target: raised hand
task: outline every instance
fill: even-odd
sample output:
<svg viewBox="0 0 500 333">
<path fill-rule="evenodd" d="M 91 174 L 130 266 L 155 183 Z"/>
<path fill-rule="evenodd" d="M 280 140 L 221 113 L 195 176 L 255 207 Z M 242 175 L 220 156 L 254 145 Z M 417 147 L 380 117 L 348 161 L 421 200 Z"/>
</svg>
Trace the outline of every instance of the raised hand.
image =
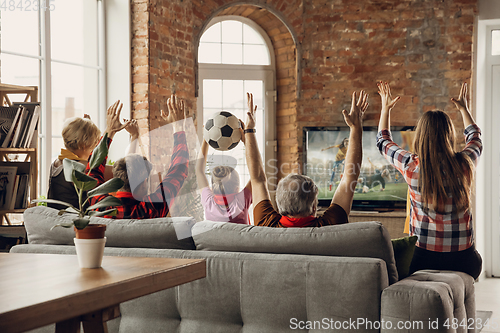
<svg viewBox="0 0 500 333">
<path fill-rule="evenodd" d="M 255 129 L 255 115 L 257 108 L 256 104 L 254 107 L 253 96 L 253 94 L 249 93 L 247 93 L 247 103 L 248 107 L 247 116 L 247 121 L 245 127 L 247 129 Z"/>
<path fill-rule="evenodd" d="M 185 120 L 187 117 L 187 110 L 185 106 L 185 102 L 179 98 L 173 93 L 169 99 L 168 97 L 167 104 L 167 111 L 161 110 L 161 117 L 168 123 L 173 123 L 175 133 L 176 131 L 182 131 L 184 126 L 184 122 L 178 122 L 181 120 Z"/>
<path fill-rule="evenodd" d="M 377 84 L 379 90 L 378 93 L 380 94 L 382 102 L 382 111 L 388 111 L 392 110 L 392 109 L 400 98 L 399 96 L 395 98 L 392 98 L 392 97 L 389 85 L 386 81 L 385 83 L 381 81 Z"/>
<path fill-rule="evenodd" d="M 241 140 L 244 145 L 245 143 L 245 136 L 244 134 L 245 126 L 244 122 L 240 119 L 239 118 L 240 126 L 239 130 L 240 132 L 241 137 L 240 141 Z"/>
<path fill-rule="evenodd" d="M 107 113 L 107 125 L 106 130 L 109 138 L 113 138 L 115 134 L 123 129 L 128 125 L 130 121 L 126 121 L 123 125 L 120 121 L 120 115 L 123 105 L 119 100 L 112 105 L 108 108 Z"/>
<path fill-rule="evenodd" d="M 460 94 L 459 92 L 459 96 L 457 99 L 453 98 L 451 98 L 451 100 L 459 111 L 463 112 L 465 111 L 469 111 L 467 97 L 467 84 L 468 83 L 464 82 L 461 87 Z"/>
<path fill-rule="evenodd" d="M 364 114 L 369 104 L 367 100 L 369 95 L 365 91 L 361 91 L 359 95 L 358 101 L 356 103 L 356 92 L 353 92 L 352 96 L 352 100 L 351 109 L 349 113 L 345 110 L 342 111 L 343 116 L 346 123 L 350 128 L 362 128 L 362 122 Z"/>
<path fill-rule="evenodd" d="M 138 120 L 133 119 L 129 121 L 125 128 L 126 131 L 130 134 L 133 139 L 135 139 L 139 137 L 139 127 L 137 121 Z M 124 120 L 125 122 L 125 119 Z"/>
</svg>

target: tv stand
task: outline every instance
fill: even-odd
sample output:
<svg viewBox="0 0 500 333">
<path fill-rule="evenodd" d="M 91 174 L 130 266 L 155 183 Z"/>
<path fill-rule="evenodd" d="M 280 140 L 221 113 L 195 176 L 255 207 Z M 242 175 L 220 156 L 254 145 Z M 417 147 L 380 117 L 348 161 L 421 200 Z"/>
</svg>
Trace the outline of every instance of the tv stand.
<svg viewBox="0 0 500 333">
<path fill-rule="evenodd" d="M 408 235 L 403 233 L 404 229 L 404 224 L 406 217 L 406 211 L 402 210 L 389 210 L 385 211 L 351 211 L 349 218 L 349 222 L 357 222 L 376 221 L 381 222 L 384 226 L 389 232 L 391 239 L 404 237 Z"/>
<path fill-rule="evenodd" d="M 390 235 L 391 239 L 399 238 L 404 237 L 409 235 L 403 233 L 404 229 L 404 224 L 406 217 L 406 210 L 389 210 L 387 211 L 351 211 L 349 218 L 349 223 L 360 222 L 377 221 L 382 223 L 383 225 L 388 231 Z M 318 207 L 318 214 L 321 215 L 325 211 L 327 207 Z"/>
</svg>

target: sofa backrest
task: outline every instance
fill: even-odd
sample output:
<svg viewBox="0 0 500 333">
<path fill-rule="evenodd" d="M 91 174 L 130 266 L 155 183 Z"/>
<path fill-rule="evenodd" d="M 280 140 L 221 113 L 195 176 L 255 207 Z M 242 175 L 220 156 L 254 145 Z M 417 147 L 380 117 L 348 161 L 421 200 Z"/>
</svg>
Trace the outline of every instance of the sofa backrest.
<svg viewBox="0 0 500 333">
<path fill-rule="evenodd" d="M 380 258 L 386 262 L 388 276 L 391 284 L 398 281 L 398 276 L 391 239 L 388 232 L 380 222 L 359 222 L 333 226 L 328 226 L 317 228 L 274 228 L 218 222 L 205 221 L 196 223 L 192 230 L 197 250 L 243 252 L 300 254 L 313 255 Z"/>
<path fill-rule="evenodd" d="M 186 217 L 159 218 L 142 220 L 132 219 L 109 219 L 96 217 L 92 217 L 90 221 L 95 224 L 99 223 L 107 225 L 106 232 L 106 246 L 130 248 L 132 247 L 147 248 L 174 249 L 195 249 L 194 243 L 191 234 L 191 228 L 197 222 L 192 218 Z M 70 221 L 72 217 L 70 214 L 58 215 L 58 210 L 42 206 L 38 206 L 27 209 L 24 213 L 24 222 L 29 244 L 73 245 L 74 232 L 73 228 L 67 228 L 57 227 L 51 230 L 54 225 Z"/>
<path fill-rule="evenodd" d="M 381 293 L 388 285 L 385 263 L 382 259 L 276 254 L 221 252 L 160 249 L 119 249 L 106 246 L 105 255 L 148 257 L 203 258 L 207 263 L 207 277 L 202 279 L 126 302 L 120 305 L 119 333 L 152 332 L 176 332 L 181 333 L 202 332 L 206 333 L 239 332 L 243 333 L 258 332 L 292 332 L 296 330 L 302 332 L 305 325 L 324 325 L 313 331 L 338 332 L 343 331 L 379 332 L 377 329 L 369 329 L 367 322 L 374 323 L 380 321 Z M 75 254 L 74 246 L 28 245 L 14 246 L 10 252 L 59 253 Z M 357 324 L 359 320 L 365 320 L 355 329 L 350 329 L 349 322 Z"/>
</svg>

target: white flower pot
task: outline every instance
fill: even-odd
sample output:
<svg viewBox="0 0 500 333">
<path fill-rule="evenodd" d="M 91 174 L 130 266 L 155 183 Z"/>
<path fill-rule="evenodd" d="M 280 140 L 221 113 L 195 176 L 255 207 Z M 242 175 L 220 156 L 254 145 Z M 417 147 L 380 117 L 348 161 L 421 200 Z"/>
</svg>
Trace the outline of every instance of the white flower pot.
<svg viewBox="0 0 500 333">
<path fill-rule="evenodd" d="M 81 268 L 97 268 L 101 267 L 105 244 L 106 242 L 106 237 L 98 239 L 80 239 L 74 238 L 74 242 L 75 244 L 78 261 Z"/>
</svg>

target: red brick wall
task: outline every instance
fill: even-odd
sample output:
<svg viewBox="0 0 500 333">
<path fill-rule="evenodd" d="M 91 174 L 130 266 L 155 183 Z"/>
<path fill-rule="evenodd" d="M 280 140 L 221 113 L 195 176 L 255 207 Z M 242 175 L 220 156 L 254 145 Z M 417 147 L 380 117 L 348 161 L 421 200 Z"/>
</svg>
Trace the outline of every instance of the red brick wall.
<svg viewBox="0 0 500 333">
<path fill-rule="evenodd" d="M 460 125 L 460 117 L 449 102 L 450 97 L 458 94 L 461 82 L 472 77 L 472 50 L 474 19 L 477 11 L 477 0 L 376 1 L 356 0 L 260 0 L 246 1 L 247 6 L 232 0 L 168 0 L 147 2 L 134 0 L 132 4 L 134 26 L 133 47 L 134 117 L 140 119 L 144 128 L 153 129 L 160 125 L 159 109 L 163 107 L 165 96 L 174 91 L 188 100 L 189 107 L 195 112 L 195 77 L 194 44 L 205 24 L 214 16 L 227 14 L 244 16 L 254 20 L 269 34 L 275 49 L 276 58 L 278 99 L 276 124 L 278 128 L 278 163 L 299 163 L 301 156 L 303 126 L 332 125 L 343 125 L 341 110 L 350 106 L 350 95 L 353 90 L 366 89 L 370 94 L 370 106 L 364 125 L 377 125 L 381 103 L 376 93 L 376 80 L 390 81 L 394 94 L 402 97 L 393 114 L 392 125 L 414 125 L 422 112 L 435 108 L 447 110 L 456 123 Z M 160 158 L 165 150 L 165 143 L 151 140 L 151 153 L 153 158 Z M 303 52 L 298 60 L 292 37 L 288 29 L 297 37 L 298 49 Z M 297 78 L 301 80 L 301 90 L 296 94 Z M 300 68 L 300 78 L 296 77 L 296 65 Z M 457 126 L 459 134 L 463 126 Z M 286 174 L 291 168 L 284 168 Z"/>
</svg>

